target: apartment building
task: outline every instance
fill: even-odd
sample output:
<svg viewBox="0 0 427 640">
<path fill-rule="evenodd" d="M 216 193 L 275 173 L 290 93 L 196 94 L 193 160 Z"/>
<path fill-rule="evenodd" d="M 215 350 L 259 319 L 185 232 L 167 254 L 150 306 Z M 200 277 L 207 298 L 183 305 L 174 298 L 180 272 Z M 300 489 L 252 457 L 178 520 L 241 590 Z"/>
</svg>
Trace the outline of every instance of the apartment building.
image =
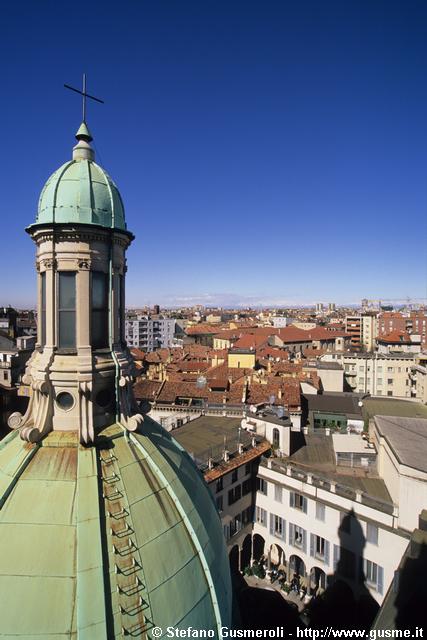
<svg viewBox="0 0 427 640">
<path fill-rule="evenodd" d="M 362 441 L 371 459 L 375 458 L 375 465 L 367 467 L 362 456 L 350 476 L 335 457 L 335 464 L 330 462 L 334 444 L 333 437 L 313 435 L 307 437 L 306 446 L 286 458 L 273 457 L 261 460 L 258 473 L 253 542 L 254 557 L 267 556 L 269 565 L 281 566 L 290 579 L 294 573 L 298 573 L 311 594 L 324 589 L 337 579 L 347 582 L 356 596 L 365 593 L 367 589 L 374 600 L 380 605 L 395 576 L 395 572 L 406 549 L 412 532 L 417 527 L 419 515 L 425 506 L 427 498 L 427 447 L 424 435 L 427 429 L 427 419 L 377 416 L 370 421 L 369 442 L 356 435 L 339 436 L 349 441 L 346 449 L 360 450 Z"/>
<path fill-rule="evenodd" d="M 351 335 L 351 346 L 356 349 L 362 349 L 369 352 L 374 350 L 378 333 L 378 325 L 377 314 L 373 312 L 366 312 L 366 313 L 346 317 L 346 332 Z"/>
<path fill-rule="evenodd" d="M 149 353 L 159 348 L 170 347 L 174 345 L 175 323 L 175 319 L 162 316 L 158 316 L 136 315 L 138 316 L 127 315 L 125 323 L 125 338 L 129 347 L 135 347 Z"/>
<path fill-rule="evenodd" d="M 427 349 L 427 313 L 423 310 L 414 311 L 404 314 L 400 312 L 383 312 L 378 315 L 378 332 L 379 336 L 386 335 L 394 331 L 401 331 L 419 335 L 421 339 L 421 344 L 423 349 Z"/>
<path fill-rule="evenodd" d="M 336 352 L 322 355 L 320 361 L 334 361 L 340 363 L 344 369 L 344 379 L 348 389 L 358 393 L 399 398 L 409 398 L 413 397 L 411 390 L 412 383 L 411 378 L 411 367 L 416 363 L 416 355 L 409 353 L 368 353 Z"/>
</svg>

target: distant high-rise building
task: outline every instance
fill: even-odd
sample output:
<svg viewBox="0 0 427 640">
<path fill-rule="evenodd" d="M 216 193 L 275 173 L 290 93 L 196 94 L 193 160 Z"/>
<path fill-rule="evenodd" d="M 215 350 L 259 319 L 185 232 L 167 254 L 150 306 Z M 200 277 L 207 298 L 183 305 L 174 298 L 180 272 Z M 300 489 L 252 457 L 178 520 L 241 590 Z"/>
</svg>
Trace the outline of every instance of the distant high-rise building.
<svg viewBox="0 0 427 640">
<path fill-rule="evenodd" d="M 153 313 L 154 315 L 158 315 L 160 312 L 160 307 L 157 303 L 156 305 L 154 305 L 153 309 Z"/>
<path fill-rule="evenodd" d="M 319 302 L 317 302 L 315 306 L 316 313 L 320 313 L 323 312 L 323 303 Z"/>
<path fill-rule="evenodd" d="M 125 337 L 127 344 L 131 347 L 135 347 L 148 352 L 154 351 L 155 349 L 169 347 L 173 346 L 175 331 L 175 319 L 161 316 L 154 317 L 143 315 L 128 316 L 125 323 Z"/>
<path fill-rule="evenodd" d="M 328 304 L 328 311 L 330 312 L 334 312 L 336 309 L 336 304 L 331 302 L 329 303 Z"/>
</svg>

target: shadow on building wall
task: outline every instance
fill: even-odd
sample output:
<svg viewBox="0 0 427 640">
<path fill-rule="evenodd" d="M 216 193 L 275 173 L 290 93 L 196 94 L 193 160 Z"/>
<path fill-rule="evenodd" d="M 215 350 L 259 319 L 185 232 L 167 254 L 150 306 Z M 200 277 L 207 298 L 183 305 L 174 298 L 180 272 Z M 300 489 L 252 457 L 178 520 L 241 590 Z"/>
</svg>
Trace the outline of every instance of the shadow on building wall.
<svg viewBox="0 0 427 640">
<path fill-rule="evenodd" d="M 400 629 L 409 629 L 413 630 L 417 627 L 427 629 L 427 545 L 422 543 L 419 549 L 415 549 L 416 557 L 405 557 L 403 564 L 392 586 L 396 593 L 395 600 L 395 607 L 396 611 L 395 620 L 395 628 Z M 418 546 L 416 541 L 411 540 L 410 547 Z M 414 548 L 410 551 L 414 552 Z"/>
<path fill-rule="evenodd" d="M 427 631 L 427 510 L 423 510 L 419 518 L 419 526 L 412 534 L 407 548 L 398 568 L 395 572 L 394 577 L 372 629 L 379 631 L 383 629 L 395 629 L 410 632 L 413 638 L 422 636 L 420 630 Z"/>
<path fill-rule="evenodd" d="M 360 523 L 352 509 L 343 516 L 338 532 L 340 543 L 333 548 L 334 573 L 327 576 L 326 589 L 321 593 L 314 588 L 315 592 L 305 611 L 309 621 L 309 627 L 320 628 L 332 627 L 342 629 L 369 629 L 380 607 L 367 588 L 363 557 L 366 540 Z"/>
</svg>

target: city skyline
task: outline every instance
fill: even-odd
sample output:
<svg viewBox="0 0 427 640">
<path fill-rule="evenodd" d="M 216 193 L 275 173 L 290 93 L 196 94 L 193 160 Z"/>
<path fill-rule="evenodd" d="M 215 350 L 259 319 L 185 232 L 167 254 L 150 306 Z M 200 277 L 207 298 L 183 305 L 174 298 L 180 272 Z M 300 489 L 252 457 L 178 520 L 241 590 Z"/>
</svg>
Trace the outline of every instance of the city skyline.
<svg viewBox="0 0 427 640">
<path fill-rule="evenodd" d="M 4 167 L 4 262 L 2 303 L 22 307 L 35 307 L 33 261 L 23 229 L 33 219 L 40 188 L 57 165 L 70 159 L 74 133 L 80 123 L 80 102 L 62 84 L 80 85 L 82 72 L 88 73 L 88 92 L 105 99 L 105 105 L 88 104 L 88 122 L 93 134 L 97 161 L 110 173 L 122 192 L 129 226 L 137 236 L 129 254 L 127 307 L 158 303 L 173 307 L 190 298 L 195 305 L 207 299 L 218 305 L 310 304 L 319 299 L 354 305 L 362 298 L 422 298 L 426 296 L 426 254 L 427 92 L 425 78 L 427 9 L 421 2 L 327 3 L 320 10 L 314 1 L 293 5 L 246 3 L 244 13 L 239 4 L 166 3 L 161 6 L 125 4 L 119 16 L 85 6 L 83 27 L 78 9 L 73 16 L 27 3 L 27 13 L 9 5 L 5 10 L 6 32 L 2 40 L 5 93 L 14 97 L 2 103 L 3 143 L 9 157 Z M 89 35 L 74 48 L 73 39 L 82 27 Z"/>
</svg>

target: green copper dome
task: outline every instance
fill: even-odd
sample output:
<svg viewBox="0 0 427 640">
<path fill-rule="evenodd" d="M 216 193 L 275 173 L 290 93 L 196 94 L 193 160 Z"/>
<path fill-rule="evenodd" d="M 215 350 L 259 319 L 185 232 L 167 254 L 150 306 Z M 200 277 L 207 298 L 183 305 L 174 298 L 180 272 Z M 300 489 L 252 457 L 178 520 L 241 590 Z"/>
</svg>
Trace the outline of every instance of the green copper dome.
<svg viewBox="0 0 427 640">
<path fill-rule="evenodd" d="M 96 446 L 85 448 L 78 443 L 78 434 L 73 432 L 52 432 L 38 444 L 24 444 L 15 430 L 0 443 L 0 588 L 7 597 L 0 599 L 1 637 L 89 640 L 118 640 L 126 636 L 151 640 L 166 638 L 168 626 L 212 630 L 212 636 L 219 640 L 221 626 L 231 626 L 231 584 L 227 554 L 220 520 L 210 491 L 190 457 L 161 426 L 146 417 L 141 431 L 131 433 L 116 424 L 101 432 Z"/>
<path fill-rule="evenodd" d="M 73 150 L 73 159 L 63 165 L 52 174 L 46 183 L 40 195 L 36 224 L 66 223 L 93 224 L 124 230 L 126 229 L 123 203 L 119 192 L 111 177 L 99 165 L 94 162 L 94 153 L 89 144 L 92 138 L 86 124 L 82 123 L 76 135 L 78 143 Z"/>
</svg>

